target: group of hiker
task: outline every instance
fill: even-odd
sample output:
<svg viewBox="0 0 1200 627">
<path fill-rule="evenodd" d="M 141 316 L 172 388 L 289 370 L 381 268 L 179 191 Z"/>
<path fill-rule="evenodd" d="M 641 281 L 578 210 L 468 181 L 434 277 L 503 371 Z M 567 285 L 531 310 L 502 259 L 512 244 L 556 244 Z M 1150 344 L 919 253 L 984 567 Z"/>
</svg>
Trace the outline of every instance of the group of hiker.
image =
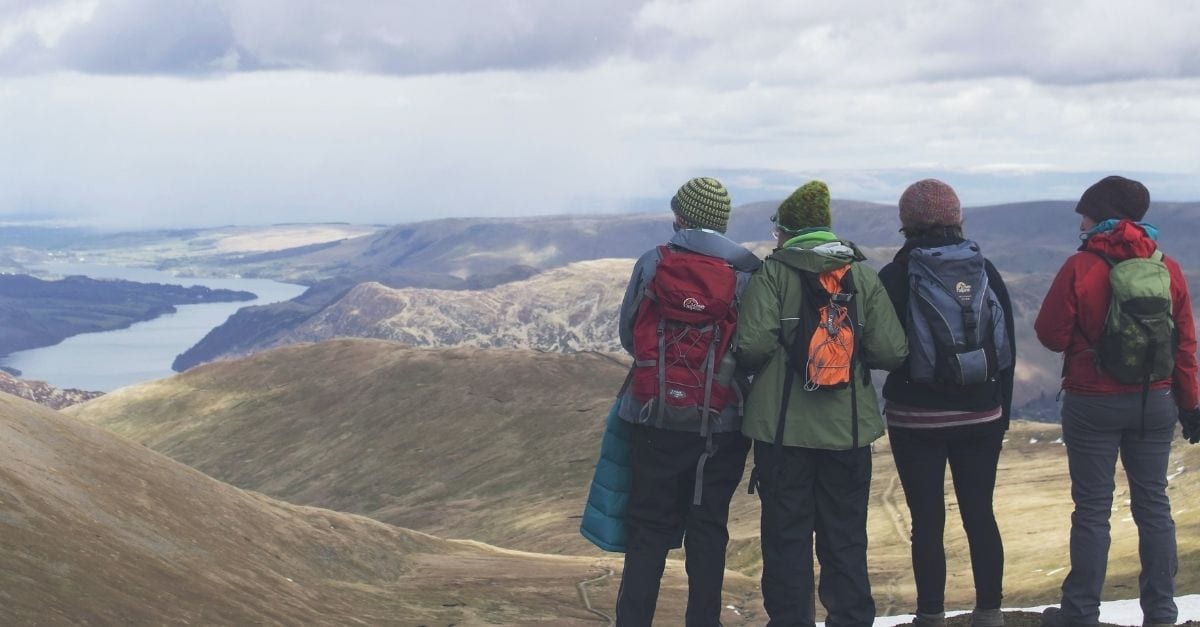
<svg viewBox="0 0 1200 627">
<path fill-rule="evenodd" d="M 600 547 L 626 553 L 616 608 L 618 626 L 651 625 L 668 552 L 683 545 L 688 583 L 687 626 L 720 625 L 730 502 L 742 479 L 750 448 L 754 453 L 748 488 L 761 500 L 762 599 L 771 626 L 815 625 L 817 597 L 831 627 L 872 624 L 876 616 L 867 567 L 867 516 L 872 470 L 871 444 L 886 433 L 911 517 L 912 563 L 917 592 L 916 625 L 945 625 L 945 469 L 948 464 L 970 552 L 976 599 L 970 622 L 975 627 L 1002 626 L 1004 548 L 992 507 L 998 462 L 1012 411 L 1016 351 L 1013 305 L 1001 275 L 964 231 L 961 204 L 953 188 L 938 179 L 919 180 L 904 191 L 898 202 L 903 248 L 877 273 L 856 245 L 834 234 L 829 189 L 821 180 L 804 184 L 779 205 L 769 224 L 778 247 L 764 260 L 725 236 L 732 207 L 727 189 L 714 178 L 696 178 L 685 183 L 671 201 L 675 235 L 638 259 L 620 309 L 621 343 L 635 361 L 609 419 L 581 531 Z M 1145 626 L 1175 624 L 1176 544 L 1167 491 L 1167 463 L 1177 421 L 1190 442 L 1200 441 L 1200 385 L 1197 378 L 1196 337 L 1187 285 L 1179 265 L 1157 249 L 1157 230 L 1145 221 L 1150 193 L 1137 181 L 1110 175 L 1086 190 L 1078 204 L 1081 246 L 1057 274 L 1034 325 L 1041 343 L 1064 357 L 1062 420 L 1075 509 L 1071 521 L 1069 573 L 1062 585 L 1061 605 L 1046 610 L 1041 621 L 1050 627 L 1096 624 L 1107 559 L 1116 459 L 1120 454 L 1128 477 L 1133 518 L 1139 531 L 1140 597 Z M 880 409 L 870 371 L 888 371 Z M 821 576 L 814 582 L 813 541 Z"/>
</svg>

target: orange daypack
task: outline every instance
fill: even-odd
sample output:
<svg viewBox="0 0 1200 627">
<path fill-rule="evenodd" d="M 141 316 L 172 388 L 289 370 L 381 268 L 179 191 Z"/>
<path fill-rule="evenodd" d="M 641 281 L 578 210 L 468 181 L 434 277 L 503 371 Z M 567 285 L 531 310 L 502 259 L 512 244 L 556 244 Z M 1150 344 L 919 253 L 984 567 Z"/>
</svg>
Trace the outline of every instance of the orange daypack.
<svg viewBox="0 0 1200 627">
<path fill-rule="evenodd" d="M 843 290 L 843 280 L 851 267 L 847 265 L 818 275 L 819 290 L 807 290 L 805 296 L 814 297 L 818 305 L 816 325 L 809 343 L 806 370 L 805 389 L 811 391 L 819 389 L 835 389 L 847 386 L 851 382 L 852 363 L 855 351 L 855 332 L 851 310 L 851 294 Z"/>
</svg>

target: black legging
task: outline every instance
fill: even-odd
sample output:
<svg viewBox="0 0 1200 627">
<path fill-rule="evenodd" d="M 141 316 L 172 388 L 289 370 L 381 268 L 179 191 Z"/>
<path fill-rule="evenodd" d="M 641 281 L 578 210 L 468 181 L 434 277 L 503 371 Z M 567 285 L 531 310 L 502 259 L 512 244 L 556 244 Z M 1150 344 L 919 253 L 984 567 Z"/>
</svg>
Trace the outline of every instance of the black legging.
<svg viewBox="0 0 1200 627">
<path fill-rule="evenodd" d="M 993 512 L 992 502 L 998 461 L 1004 435 L 1004 424 L 998 420 L 986 424 L 926 429 L 889 428 L 889 435 L 892 451 L 912 519 L 912 561 L 918 596 L 917 612 L 935 614 L 944 611 L 946 572 L 944 545 L 945 511 L 944 482 L 945 466 L 949 463 L 963 524 L 969 544 L 976 595 L 976 607 L 980 609 L 999 609 L 1001 604 L 1004 559 L 1002 542 Z"/>
</svg>

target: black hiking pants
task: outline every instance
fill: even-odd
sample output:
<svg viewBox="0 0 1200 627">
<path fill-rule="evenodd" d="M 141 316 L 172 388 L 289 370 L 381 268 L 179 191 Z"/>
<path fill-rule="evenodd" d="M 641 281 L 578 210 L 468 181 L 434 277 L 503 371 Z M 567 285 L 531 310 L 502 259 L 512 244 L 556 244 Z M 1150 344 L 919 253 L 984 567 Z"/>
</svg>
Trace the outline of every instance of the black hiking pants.
<svg viewBox="0 0 1200 627">
<path fill-rule="evenodd" d="M 631 438 L 632 487 L 626 515 L 628 541 L 616 611 L 616 623 L 621 627 L 649 627 L 654 617 L 661 579 L 669 550 L 678 545 L 681 534 L 684 539 L 689 590 L 685 624 L 690 627 L 714 627 L 720 624 L 721 596 L 728 539 L 727 521 L 731 498 L 742 478 L 750 441 L 738 432 L 713 434 L 717 452 L 705 463 L 701 505 L 693 505 L 697 465 L 706 444 L 699 434 L 633 425 Z M 678 617 L 672 617 L 667 623 L 678 624 Z"/>
<path fill-rule="evenodd" d="M 778 455 L 772 443 L 755 441 L 755 470 L 761 504 L 761 537 L 763 561 L 762 590 L 770 627 L 814 626 L 815 622 L 813 554 L 813 540 L 815 532 L 816 552 L 821 568 L 818 595 L 828 614 L 826 625 L 833 627 L 872 625 L 875 617 L 875 605 L 871 593 L 867 567 L 867 515 L 872 465 L 870 446 L 843 451 L 782 447 Z"/>
<path fill-rule="evenodd" d="M 982 424 L 920 429 L 891 427 L 888 431 L 893 456 L 912 520 L 911 553 L 917 592 L 917 612 L 931 614 L 943 612 L 946 581 L 944 538 L 946 518 L 945 489 L 945 468 L 949 464 L 963 527 L 967 536 L 978 609 L 999 609 L 1001 605 L 1004 562 L 1003 544 L 993 511 L 993 495 L 1005 428 L 1001 420 Z"/>
</svg>

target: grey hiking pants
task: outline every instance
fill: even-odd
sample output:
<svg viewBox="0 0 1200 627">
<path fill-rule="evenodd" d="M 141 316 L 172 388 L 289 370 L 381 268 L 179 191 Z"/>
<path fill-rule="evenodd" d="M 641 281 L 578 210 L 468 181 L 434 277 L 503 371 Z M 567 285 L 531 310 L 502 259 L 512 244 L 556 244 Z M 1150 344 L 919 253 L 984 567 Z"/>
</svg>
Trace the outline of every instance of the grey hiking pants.
<svg viewBox="0 0 1200 627">
<path fill-rule="evenodd" d="M 1065 619 L 1072 623 L 1094 624 L 1099 622 L 1099 603 L 1106 572 L 1110 542 L 1110 519 L 1115 483 L 1115 464 L 1119 453 L 1129 484 L 1132 516 L 1138 530 L 1141 573 L 1139 578 L 1140 600 L 1145 623 L 1175 623 L 1179 612 L 1173 599 L 1177 561 L 1175 528 L 1167 492 L 1167 467 L 1178 411 L 1171 391 L 1151 390 L 1147 401 L 1143 426 L 1141 393 L 1103 396 L 1065 395 L 1062 411 L 1063 436 L 1067 449 L 1074 509 L 1070 535 L 1070 571 L 1063 584 L 1061 607 Z"/>
</svg>

